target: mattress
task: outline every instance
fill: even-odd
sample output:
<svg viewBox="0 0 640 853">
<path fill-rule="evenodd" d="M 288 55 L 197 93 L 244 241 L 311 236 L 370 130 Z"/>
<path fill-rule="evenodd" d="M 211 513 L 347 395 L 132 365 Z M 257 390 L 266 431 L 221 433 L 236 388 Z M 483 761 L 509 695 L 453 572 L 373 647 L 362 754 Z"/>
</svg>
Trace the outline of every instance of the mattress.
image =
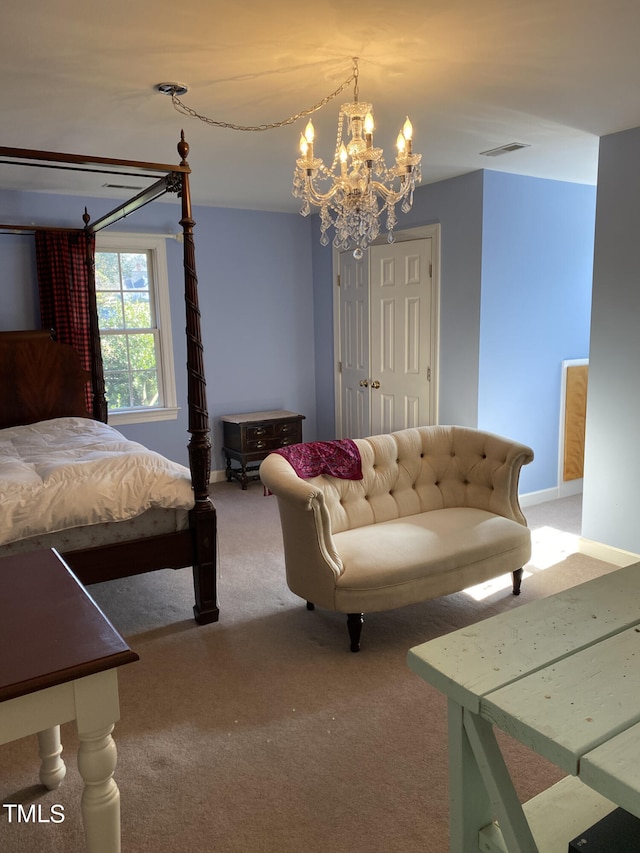
<svg viewBox="0 0 640 853">
<path fill-rule="evenodd" d="M 33 547 L 53 547 L 66 551 L 114 541 L 114 534 L 121 541 L 185 528 L 188 523 L 188 511 L 194 504 L 190 473 L 187 468 L 127 439 L 111 426 L 85 418 L 60 418 L 29 425 L 0 430 L 0 553 L 15 553 L 22 549 L 18 544 L 24 541 L 30 551 Z M 66 540 L 73 536 L 73 548 Z"/>
<path fill-rule="evenodd" d="M 189 525 L 188 510 L 151 509 L 134 518 L 122 521 L 101 523 L 72 528 L 52 533 L 47 533 L 11 542 L 0 547 L 0 557 L 37 550 L 54 548 L 61 554 L 111 544 L 136 540 L 167 533 L 173 533 L 188 529 Z"/>
</svg>

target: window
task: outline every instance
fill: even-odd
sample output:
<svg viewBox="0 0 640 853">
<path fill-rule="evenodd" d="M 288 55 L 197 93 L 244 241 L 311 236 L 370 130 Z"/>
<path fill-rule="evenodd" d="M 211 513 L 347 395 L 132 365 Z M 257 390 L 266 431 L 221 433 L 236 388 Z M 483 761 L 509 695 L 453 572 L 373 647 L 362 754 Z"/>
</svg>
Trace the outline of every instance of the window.
<svg viewBox="0 0 640 853">
<path fill-rule="evenodd" d="M 96 238 L 95 270 L 98 317 L 110 423 L 128 423 L 175 418 L 177 410 L 168 292 L 168 279 L 164 238 L 147 235 L 98 234 Z"/>
</svg>

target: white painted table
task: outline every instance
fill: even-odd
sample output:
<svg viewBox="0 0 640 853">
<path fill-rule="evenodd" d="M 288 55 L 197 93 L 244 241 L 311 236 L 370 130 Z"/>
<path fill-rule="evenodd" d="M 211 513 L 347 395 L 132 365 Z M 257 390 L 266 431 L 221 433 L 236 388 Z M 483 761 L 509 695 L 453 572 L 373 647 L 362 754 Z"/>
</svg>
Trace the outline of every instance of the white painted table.
<svg viewBox="0 0 640 853">
<path fill-rule="evenodd" d="M 411 649 L 407 657 L 410 668 L 449 699 L 450 853 L 567 853 L 568 842 L 619 805 L 640 818 L 640 562 L 544 599 L 520 607 Z M 494 725 L 560 767 L 569 776 L 521 807 L 495 736 Z"/>
<path fill-rule="evenodd" d="M 116 764 L 116 749 L 111 733 L 119 716 L 117 667 L 139 659 L 106 618 L 56 552 L 49 550 L 0 558 L 0 649 L 0 744 L 38 733 L 41 761 L 40 780 L 49 789 L 55 789 L 64 779 L 66 768 L 61 756 L 60 724 L 75 720 L 79 738 L 78 767 L 84 783 L 81 805 L 87 848 L 90 853 L 120 853 L 120 794 L 113 777 Z M 6 823 L 3 833 L 8 838 L 12 824 Z"/>
</svg>

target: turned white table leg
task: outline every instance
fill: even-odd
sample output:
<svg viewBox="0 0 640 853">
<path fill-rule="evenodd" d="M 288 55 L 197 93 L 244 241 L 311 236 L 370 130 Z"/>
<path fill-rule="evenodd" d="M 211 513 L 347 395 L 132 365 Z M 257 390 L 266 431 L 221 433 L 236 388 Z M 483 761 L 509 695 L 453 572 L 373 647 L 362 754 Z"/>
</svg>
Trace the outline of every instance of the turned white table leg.
<svg viewBox="0 0 640 853">
<path fill-rule="evenodd" d="M 111 735 L 114 727 L 113 724 L 94 732 L 79 732 L 78 768 L 85 784 L 81 802 L 81 808 L 87 845 L 88 853 L 120 853 L 121 846 L 120 835 L 120 795 L 119 790 L 113 778 L 117 759 L 116 745 Z"/>
<path fill-rule="evenodd" d="M 61 783 L 66 774 L 66 766 L 60 755 L 63 750 L 60 737 L 60 726 L 57 725 L 38 733 L 39 755 L 41 762 L 39 777 L 42 784 L 50 790 L 57 788 Z"/>
</svg>

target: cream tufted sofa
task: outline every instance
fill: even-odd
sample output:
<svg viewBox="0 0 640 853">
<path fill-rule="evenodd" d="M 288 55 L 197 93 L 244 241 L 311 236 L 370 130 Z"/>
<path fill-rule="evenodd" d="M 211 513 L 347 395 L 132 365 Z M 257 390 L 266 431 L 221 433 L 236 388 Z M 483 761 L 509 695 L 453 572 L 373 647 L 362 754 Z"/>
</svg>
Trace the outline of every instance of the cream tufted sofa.
<svg viewBox="0 0 640 853">
<path fill-rule="evenodd" d="M 263 483 L 277 497 L 283 537 L 287 583 L 292 592 L 307 600 L 309 610 L 315 605 L 347 614 L 352 651 L 358 651 L 363 613 L 386 610 L 430 600 L 513 571 L 513 593 L 519 594 L 522 569 L 531 554 L 530 533 L 518 502 L 518 484 L 521 467 L 534 459 L 532 449 L 494 434 L 459 426 L 426 426 L 354 441 L 361 456 L 363 480 L 350 480 L 324 475 L 302 480 L 283 456 L 272 453 L 261 463 L 260 474 Z"/>
</svg>

